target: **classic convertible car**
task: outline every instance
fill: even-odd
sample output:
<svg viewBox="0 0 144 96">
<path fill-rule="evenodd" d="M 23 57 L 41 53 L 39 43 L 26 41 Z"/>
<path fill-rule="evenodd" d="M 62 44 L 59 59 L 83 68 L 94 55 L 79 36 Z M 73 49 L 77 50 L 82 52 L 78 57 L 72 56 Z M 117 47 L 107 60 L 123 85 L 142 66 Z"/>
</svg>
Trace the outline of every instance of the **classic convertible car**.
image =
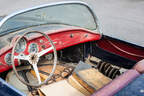
<svg viewBox="0 0 144 96">
<path fill-rule="evenodd" d="M 91 8 L 86 4 L 82 2 L 70 1 L 72 2 L 61 2 L 52 4 L 48 4 L 35 7 L 20 11 L 21 12 L 14 13 L 3 18 L 0 22 L 0 79 L 0 96 L 114 96 L 144 96 L 144 74 L 144 60 L 142 60 L 144 57 L 144 46 L 136 45 L 125 41 L 120 38 L 115 38 L 111 36 L 107 36 L 101 33 L 97 17 Z"/>
</svg>

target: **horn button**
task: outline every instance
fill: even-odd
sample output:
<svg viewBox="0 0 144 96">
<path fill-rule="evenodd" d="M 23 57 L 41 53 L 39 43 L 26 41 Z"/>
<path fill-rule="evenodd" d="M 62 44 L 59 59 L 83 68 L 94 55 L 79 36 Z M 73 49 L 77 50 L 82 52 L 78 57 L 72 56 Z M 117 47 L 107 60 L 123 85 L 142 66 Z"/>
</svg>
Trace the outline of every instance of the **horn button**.
<svg viewBox="0 0 144 96">
<path fill-rule="evenodd" d="M 39 58 L 37 54 L 35 53 L 31 53 L 29 59 L 29 63 L 32 64 L 37 64 L 39 60 Z"/>
</svg>

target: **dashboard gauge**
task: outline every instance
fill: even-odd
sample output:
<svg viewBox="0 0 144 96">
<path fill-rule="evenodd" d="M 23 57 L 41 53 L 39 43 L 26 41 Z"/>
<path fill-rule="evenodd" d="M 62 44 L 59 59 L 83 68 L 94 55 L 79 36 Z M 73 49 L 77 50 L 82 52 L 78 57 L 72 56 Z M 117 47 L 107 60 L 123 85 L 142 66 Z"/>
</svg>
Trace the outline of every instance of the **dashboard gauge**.
<svg viewBox="0 0 144 96">
<path fill-rule="evenodd" d="M 38 52 L 38 45 L 35 43 L 31 43 L 29 46 L 29 50 L 28 48 L 29 53 L 34 53 Z"/>
<path fill-rule="evenodd" d="M 24 51 L 26 47 L 26 41 L 23 37 L 17 44 L 15 50 L 16 53 L 19 53 Z"/>
<path fill-rule="evenodd" d="M 11 53 L 7 53 L 9 54 L 6 54 L 5 58 L 5 62 L 9 65 L 11 65 L 12 61 L 11 63 Z"/>
<path fill-rule="evenodd" d="M 51 60 L 53 59 L 53 55 L 54 54 L 50 53 L 46 55 L 45 54 L 45 58 L 50 61 Z"/>
</svg>

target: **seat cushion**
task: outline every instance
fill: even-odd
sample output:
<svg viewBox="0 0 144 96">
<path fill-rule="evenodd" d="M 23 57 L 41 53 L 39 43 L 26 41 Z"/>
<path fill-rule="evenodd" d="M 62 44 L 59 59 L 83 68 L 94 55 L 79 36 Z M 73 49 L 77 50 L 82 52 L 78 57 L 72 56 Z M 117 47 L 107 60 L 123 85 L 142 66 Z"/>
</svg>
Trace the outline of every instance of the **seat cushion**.
<svg viewBox="0 0 144 96">
<path fill-rule="evenodd" d="M 86 96 L 71 86 L 66 80 L 63 80 L 46 86 L 41 87 L 40 90 L 45 96 Z"/>
</svg>

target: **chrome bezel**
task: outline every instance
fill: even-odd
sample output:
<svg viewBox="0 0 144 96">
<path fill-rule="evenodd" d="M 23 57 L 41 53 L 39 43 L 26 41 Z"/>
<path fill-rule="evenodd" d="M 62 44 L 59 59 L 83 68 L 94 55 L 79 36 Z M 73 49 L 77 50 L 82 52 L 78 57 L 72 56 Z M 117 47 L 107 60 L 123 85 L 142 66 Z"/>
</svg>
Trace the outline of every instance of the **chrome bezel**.
<svg viewBox="0 0 144 96">
<path fill-rule="evenodd" d="M 31 43 L 28 48 L 28 52 L 31 53 L 37 53 L 35 52 L 31 52 L 31 48 L 33 47 L 31 47 L 33 44 L 37 46 L 35 47 L 38 53 L 39 50 L 38 45 L 37 43 Z"/>
<path fill-rule="evenodd" d="M 53 53 L 48 53 L 50 54 L 45 55 L 45 57 L 48 61 L 53 60 L 54 56 Z"/>
<path fill-rule="evenodd" d="M 4 58 L 5 61 L 7 65 L 11 65 L 12 64 L 11 57 L 12 54 L 11 53 L 7 53 Z M 10 62 L 7 60 L 10 59 Z M 9 56 L 9 57 L 8 58 L 8 56 Z"/>
<path fill-rule="evenodd" d="M 21 51 L 18 51 L 16 47 L 16 50 L 15 51 L 16 53 L 21 53 L 21 52 L 24 52 L 26 48 L 26 45 L 27 44 L 25 38 L 22 38 L 24 40 L 25 45 L 23 45 L 24 46 L 24 49 L 21 50 Z M 21 43 L 21 42 L 18 42 L 18 43 Z M 19 48 L 18 48 L 19 49 Z M 21 48 L 20 49 L 21 49 Z"/>
</svg>

